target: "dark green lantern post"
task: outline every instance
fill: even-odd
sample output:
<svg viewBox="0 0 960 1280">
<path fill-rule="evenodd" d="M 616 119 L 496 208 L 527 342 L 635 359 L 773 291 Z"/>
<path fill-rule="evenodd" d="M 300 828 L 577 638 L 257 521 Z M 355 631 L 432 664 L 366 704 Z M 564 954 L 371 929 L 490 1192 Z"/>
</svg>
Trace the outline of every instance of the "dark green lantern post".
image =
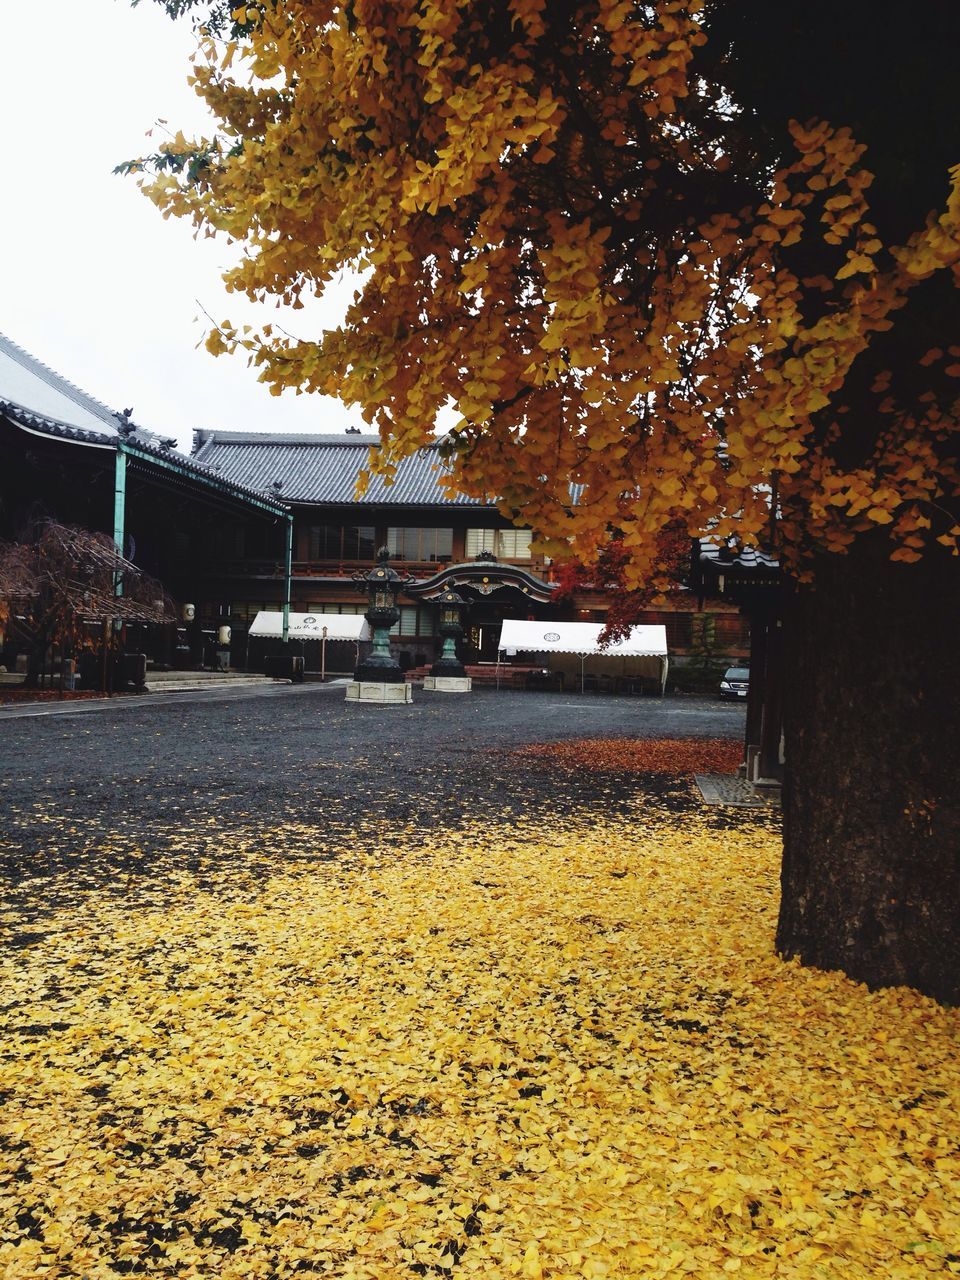
<svg viewBox="0 0 960 1280">
<path fill-rule="evenodd" d="M 439 609 L 438 631 L 443 640 L 442 650 L 440 656 L 431 668 L 431 674 L 435 677 L 450 677 L 463 678 L 466 674 L 464 667 L 457 657 L 456 642 L 463 634 L 462 615 L 467 603 L 453 588 L 447 588 L 435 599 Z"/>
<path fill-rule="evenodd" d="M 443 640 L 442 651 L 424 680 L 424 690 L 451 693 L 469 693 L 472 688 L 472 681 L 457 656 L 456 642 L 463 635 L 462 616 L 468 604 L 453 588 L 449 587 L 433 599 L 438 607 L 438 631 Z"/>
<path fill-rule="evenodd" d="M 353 685 L 404 685 L 403 673 L 390 648 L 390 629 L 399 619 L 397 597 L 408 577 L 390 566 L 390 549 L 382 546 L 376 554 L 376 563 L 369 573 L 355 573 L 352 578 L 367 597 L 366 621 L 370 623 L 374 647 L 353 673 Z M 370 689 L 364 696 L 364 700 L 376 701 Z M 360 699 L 360 691 L 357 690 L 356 700 Z"/>
</svg>

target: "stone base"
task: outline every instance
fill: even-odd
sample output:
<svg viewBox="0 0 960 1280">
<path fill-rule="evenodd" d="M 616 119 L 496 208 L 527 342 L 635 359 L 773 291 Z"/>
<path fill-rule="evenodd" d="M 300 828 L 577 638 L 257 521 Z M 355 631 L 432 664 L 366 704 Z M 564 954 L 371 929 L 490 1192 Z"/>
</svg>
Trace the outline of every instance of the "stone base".
<svg viewBox="0 0 960 1280">
<path fill-rule="evenodd" d="M 398 683 L 390 682 L 360 681 L 355 680 L 348 683 L 346 691 L 346 701 L 380 704 L 398 704 L 413 703 L 413 687 L 406 682 Z"/>
<path fill-rule="evenodd" d="M 424 678 L 423 687 L 425 691 L 440 691 L 456 693 L 466 693 L 472 691 L 472 679 L 467 676 L 439 676 L 429 675 Z"/>
<path fill-rule="evenodd" d="M 388 663 L 375 661 L 369 659 L 355 668 L 353 675 L 354 680 L 361 683 L 395 683 L 399 684 L 404 682 L 404 673 L 396 662 Z"/>
<path fill-rule="evenodd" d="M 753 808 L 758 808 L 778 805 L 780 801 L 779 789 L 759 788 L 745 779 L 730 775 L 706 775 L 694 774 L 695 782 L 706 804 Z"/>
</svg>

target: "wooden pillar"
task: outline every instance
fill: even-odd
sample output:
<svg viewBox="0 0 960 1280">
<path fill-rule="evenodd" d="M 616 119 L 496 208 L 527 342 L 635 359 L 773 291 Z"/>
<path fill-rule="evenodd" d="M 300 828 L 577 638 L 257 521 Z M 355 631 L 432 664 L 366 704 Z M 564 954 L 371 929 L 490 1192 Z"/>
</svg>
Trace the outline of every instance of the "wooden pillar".
<svg viewBox="0 0 960 1280">
<path fill-rule="evenodd" d="M 750 673 L 744 743 L 744 767 L 747 778 L 752 780 L 755 775 L 753 764 L 760 750 L 765 690 L 768 635 L 770 620 L 768 613 L 761 609 L 754 609 L 749 612 L 750 624 Z"/>
<path fill-rule="evenodd" d="M 765 667 L 759 754 L 757 762 L 756 780 L 782 781 L 783 765 L 780 758 L 783 727 L 783 659 L 782 626 L 779 617 L 768 615 L 767 620 L 766 662 Z"/>
<path fill-rule="evenodd" d="M 291 592 L 294 528 L 293 513 L 289 512 L 286 519 L 285 532 L 284 585 L 283 589 L 282 624 L 282 642 L 284 646 L 288 643 L 289 635 L 289 617 L 291 609 Z"/>
</svg>

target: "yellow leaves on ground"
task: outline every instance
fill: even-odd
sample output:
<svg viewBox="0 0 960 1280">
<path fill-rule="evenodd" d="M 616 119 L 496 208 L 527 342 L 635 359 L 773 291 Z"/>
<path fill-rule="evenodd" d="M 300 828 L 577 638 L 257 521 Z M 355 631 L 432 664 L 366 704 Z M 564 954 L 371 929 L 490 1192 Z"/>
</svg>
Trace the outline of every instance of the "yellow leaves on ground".
<svg viewBox="0 0 960 1280">
<path fill-rule="evenodd" d="M 774 834 L 746 819 L 684 821 L 639 801 L 630 823 L 558 821 L 547 831 L 523 822 L 411 837 L 401 849 L 367 850 L 254 884 L 246 867 L 214 889 L 184 875 L 169 884 L 169 905 L 94 903 L 56 916 L 47 937 L 5 963 L 0 1085 L 5 1135 L 0 1154 L 0 1271 L 8 1278 L 109 1278 L 128 1269 L 155 1276 L 286 1277 L 301 1273 L 368 1280 L 427 1275 L 564 1278 L 744 1275 L 792 1280 L 956 1272 L 960 1219 L 958 1015 L 903 989 L 870 994 L 841 977 L 781 964 L 772 954 L 779 848 Z M 278 828 L 257 839 L 264 864 L 275 847 L 323 845 L 320 831 Z"/>
</svg>

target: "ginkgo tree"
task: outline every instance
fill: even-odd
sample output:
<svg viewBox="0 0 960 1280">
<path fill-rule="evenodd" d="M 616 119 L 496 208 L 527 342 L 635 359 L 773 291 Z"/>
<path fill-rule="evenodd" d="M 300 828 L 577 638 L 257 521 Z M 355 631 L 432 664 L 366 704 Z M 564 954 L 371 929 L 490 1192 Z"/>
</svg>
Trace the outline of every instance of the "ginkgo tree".
<svg viewBox="0 0 960 1280">
<path fill-rule="evenodd" d="M 928 65 L 908 79 L 915 145 L 899 158 L 879 121 L 889 116 L 889 75 L 905 75 L 895 32 L 855 3 L 839 18 L 826 5 L 768 7 L 702 0 L 491 0 L 281 0 L 224 11 L 196 0 L 168 0 L 166 8 L 199 21 L 194 81 L 218 124 L 209 139 L 174 138 L 149 162 L 145 188 L 161 209 L 242 245 L 228 288 L 297 307 L 352 269 L 361 282 L 339 328 L 301 337 L 219 323 L 207 337 L 211 352 L 245 350 L 272 389 L 333 393 L 361 406 L 384 444 L 370 463 L 388 475 L 397 459 L 431 438 L 440 412 L 452 405 L 457 422 L 446 437 L 456 489 L 497 497 L 505 514 L 534 526 L 545 549 L 594 558 L 615 528 L 631 555 L 624 585 L 659 583 L 658 539 L 664 529 L 774 544 L 790 577 L 787 648 L 798 677 L 788 698 L 784 900 L 778 949 L 882 985 L 907 981 L 948 1000 L 960 994 L 943 949 L 960 941 L 958 872 L 947 853 L 957 825 L 945 796 L 943 729 L 915 667 L 904 669 L 906 623 L 925 634 L 916 659 L 941 667 L 946 650 L 916 614 L 954 601 L 960 523 L 955 435 L 960 352 L 955 285 L 960 257 L 960 147 L 952 158 L 938 114 L 947 81 Z M 935 3 L 928 52 L 943 59 L 956 18 Z M 878 677 L 897 689 L 889 716 L 876 713 Z M 856 63 L 856 38 L 870 25 L 870 59 Z"/>
</svg>

